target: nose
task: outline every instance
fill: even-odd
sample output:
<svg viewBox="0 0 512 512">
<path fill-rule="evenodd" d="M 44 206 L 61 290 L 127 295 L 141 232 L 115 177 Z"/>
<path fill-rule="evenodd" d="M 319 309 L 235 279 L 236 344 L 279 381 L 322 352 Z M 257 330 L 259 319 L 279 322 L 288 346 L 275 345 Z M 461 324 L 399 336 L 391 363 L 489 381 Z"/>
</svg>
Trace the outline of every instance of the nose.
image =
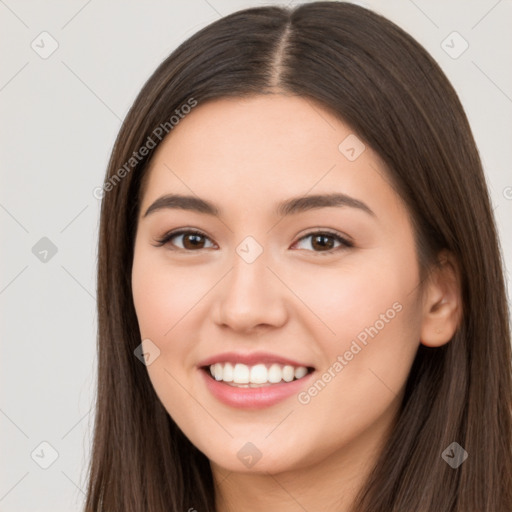
<svg viewBox="0 0 512 512">
<path fill-rule="evenodd" d="M 286 308 L 287 304 L 286 296 L 287 288 L 276 276 L 276 271 L 267 267 L 272 266 L 265 251 L 255 261 L 247 262 L 235 252 L 232 261 L 232 268 L 218 286 L 214 309 L 214 317 L 219 325 L 224 328 L 228 327 L 234 331 L 241 333 L 248 333 L 258 331 L 265 328 L 269 329 L 280 327 L 286 322 L 288 313 Z"/>
</svg>

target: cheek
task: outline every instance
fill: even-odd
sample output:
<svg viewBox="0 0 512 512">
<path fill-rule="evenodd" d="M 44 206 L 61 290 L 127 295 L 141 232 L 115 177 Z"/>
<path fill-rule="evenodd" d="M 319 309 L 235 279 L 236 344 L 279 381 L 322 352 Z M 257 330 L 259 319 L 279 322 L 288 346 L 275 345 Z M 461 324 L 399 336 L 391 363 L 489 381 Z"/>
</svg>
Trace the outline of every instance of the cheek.
<svg viewBox="0 0 512 512">
<path fill-rule="evenodd" d="M 218 278 L 207 273 L 175 264 L 169 264 L 163 249 L 155 251 L 136 246 L 132 271 L 132 293 L 141 339 L 149 339 L 158 347 L 159 355 L 147 369 L 156 391 L 160 396 L 164 391 L 168 397 L 160 399 L 167 405 L 176 402 L 175 397 L 180 395 L 180 387 L 177 381 L 182 383 L 197 362 L 196 343 L 199 322 L 205 317 L 202 313 L 205 303 L 202 299 Z M 182 400 L 186 403 L 188 397 L 184 396 Z"/>
<path fill-rule="evenodd" d="M 357 258 L 357 264 L 352 265 L 348 257 L 343 267 L 319 270 L 313 280 L 308 273 L 297 274 L 294 283 L 294 291 L 315 315 L 308 312 L 300 319 L 314 333 L 321 353 L 320 383 L 304 399 L 322 394 L 317 401 L 319 408 L 321 403 L 328 408 L 328 403 L 350 390 L 350 395 L 344 399 L 348 411 L 359 411 L 362 403 L 371 403 L 371 408 L 392 401 L 395 392 L 399 393 L 408 376 L 418 346 L 421 326 L 421 309 L 417 301 L 419 274 L 413 249 L 407 252 L 396 250 L 378 254 L 368 254 L 367 258 Z M 329 388 L 330 392 L 323 393 L 323 388 Z"/>
<path fill-rule="evenodd" d="M 186 415 L 187 396 L 179 382 L 183 382 L 188 362 L 189 348 L 186 343 L 180 342 L 180 331 L 186 323 L 187 317 L 183 318 L 197 300 L 199 292 L 187 272 L 181 272 L 179 268 L 171 268 L 156 259 L 150 251 L 136 247 L 131 277 L 133 298 L 137 318 L 142 339 L 149 339 L 159 349 L 159 355 L 147 367 L 147 372 L 154 390 L 161 402 L 172 417 Z"/>
<path fill-rule="evenodd" d="M 173 267 L 167 265 L 160 259 L 142 250 L 135 254 L 132 275 L 132 288 L 134 304 L 142 337 L 153 338 L 162 342 L 171 338 L 173 329 L 187 313 L 204 293 L 204 285 L 201 284 L 201 280 L 194 277 L 189 270 L 175 266 Z"/>
<path fill-rule="evenodd" d="M 421 309 L 417 301 L 418 293 L 416 288 L 419 276 L 414 253 L 402 254 L 396 252 L 375 258 L 372 264 L 361 264 L 352 268 L 347 268 L 325 280 L 330 286 L 322 295 L 319 285 L 311 297 L 317 297 L 312 307 L 324 313 L 323 320 L 336 334 L 319 337 L 323 353 L 327 355 L 316 385 L 303 396 L 305 402 L 311 399 L 317 411 L 333 410 L 331 404 L 336 403 L 340 422 L 350 419 L 361 426 L 382 414 L 399 395 L 406 381 L 419 344 L 419 336 L 421 325 Z"/>
<path fill-rule="evenodd" d="M 415 307 L 414 300 L 415 296 L 414 289 L 418 281 L 418 274 L 414 263 L 404 258 L 398 258 L 393 262 L 386 262 L 384 255 L 368 254 L 366 260 L 353 258 L 353 265 L 348 257 L 341 265 L 329 268 L 319 268 L 314 271 L 282 270 L 283 280 L 293 284 L 293 291 L 302 304 L 297 301 L 297 309 L 301 309 L 300 321 L 316 334 L 315 338 L 321 341 L 328 353 L 342 351 L 346 342 L 358 337 L 364 343 L 365 338 L 370 336 L 367 329 L 375 334 L 375 328 L 379 331 L 390 331 L 399 326 L 407 315 L 401 312 Z M 416 316 L 408 317 L 406 324 L 418 324 L 420 319 Z"/>
</svg>

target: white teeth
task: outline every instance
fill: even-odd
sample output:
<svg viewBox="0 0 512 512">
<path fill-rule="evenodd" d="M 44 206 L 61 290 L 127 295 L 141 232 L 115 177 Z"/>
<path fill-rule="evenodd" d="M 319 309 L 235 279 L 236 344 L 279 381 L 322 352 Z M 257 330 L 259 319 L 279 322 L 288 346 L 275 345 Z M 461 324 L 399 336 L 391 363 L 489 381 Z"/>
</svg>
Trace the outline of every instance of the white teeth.
<svg viewBox="0 0 512 512">
<path fill-rule="evenodd" d="M 250 375 L 248 366 L 244 364 L 236 364 L 234 368 L 233 377 L 233 382 L 239 384 L 245 384 L 249 383 L 249 379 Z"/>
<path fill-rule="evenodd" d="M 249 379 L 251 383 L 262 384 L 267 382 L 267 367 L 263 364 L 258 364 L 251 367 L 250 372 L 250 377 Z"/>
<path fill-rule="evenodd" d="M 277 383 L 281 381 L 282 379 L 282 370 L 280 365 L 276 364 L 272 364 L 269 369 L 268 372 L 268 381 L 271 383 Z"/>
<path fill-rule="evenodd" d="M 234 374 L 234 369 L 232 364 L 230 363 L 225 363 L 223 370 L 222 379 L 225 382 L 233 382 Z"/>
<path fill-rule="evenodd" d="M 284 366 L 282 373 L 283 377 L 283 379 L 287 382 L 291 382 L 294 378 L 294 367 L 288 365 Z"/>
<path fill-rule="evenodd" d="M 307 374 L 307 368 L 305 367 L 296 367 L 294 373 L 294 377 L 297 379 L 299 379 L 303 377 Z"/>
<path fill-rule="evenodd" d="M 303 366 L 296 367 L 289 365 L 281 365 L 275 363 L 269 366 L 262 363 L 251 366 L 239 363 L 235 364 L 234 366 L 230 363 L 216 363 L 210 366 L 210 374 L 218 381 L 222 381 L 233 384 L 230 385 L 256 385 L 274 384 L 283 381 L 290 382 L 296 379 L 303 378 L 308 372 L 307 368 Z"/>
<path fill-rule="evenodd" d="M 219 381 L 219 380 L 223 380 L 223 368 L 221 364 L 220 363 L 216 363 L 214 366 L 214 378 Z"/>
</svg>

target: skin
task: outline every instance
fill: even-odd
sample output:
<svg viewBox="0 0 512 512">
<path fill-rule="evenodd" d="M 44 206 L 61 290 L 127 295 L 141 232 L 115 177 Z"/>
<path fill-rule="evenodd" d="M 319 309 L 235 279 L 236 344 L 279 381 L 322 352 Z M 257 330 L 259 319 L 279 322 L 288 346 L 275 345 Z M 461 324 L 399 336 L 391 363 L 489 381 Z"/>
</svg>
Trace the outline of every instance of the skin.
<svg viewBox="0 0 512 512">
<path fill-rule="evenodd" d="M 445 253 L 444 264 L 421 285 L 412 225 L 407 209 L 390 184 L 385 165 L 369 146 L 352 162 L 337 147 L 353 130 L 319 105 L 300 97 L 278 93 L 243 99 L 220 99 L 197 105 L 161 143 L 153 160 L 142 198 L 135 243 L 132 277 L 133 295 L 141 336 L 156 344 L 161 353 L 147 368 L 153 387 L 169 414 L 195 446 L 209 458 L 216 483 L 217 511 L 307 510 L 346 511 L 393 428 L 406 380 L 419 344 L 439 346 L 450 341 L 460 318 L 460 295 L 455 262 Z M 402 308 L 314 397 L 305 405 L 295 395 L 268 408 L 246 411 L 220 403 L 206 388 L 197 365 L 203 359 L 225 351 L 265 351 L 310 363 L 319 379 L 350 347 L 353 340 L 397 302 Z M 341 192 L 366 203 L 375 215 L 348 206 L 320 208 L 281 218 L 274 213 L 276 203 L 294 196 Z M 148 206 L 165 193 L 193 194 L 215 203 L 222 213 L 220 217 L 178 209 L 160 209 L 143 218 Z M 159 248 L 156 242 L 171 230 L 194 227 L 206 236 L 198 250 L 181 235 Z M 335 230 L 353 241 L 353 247 L 341 248 L 336 239 L 328 238 L 333 248 L 328 255 L 308 234 Z M 249 234 L 263 247 L 263 253 L 250 265 L 237 254 L 236 247 Z M 263 457 L 248 469 L 236 455 L 247 442 L 254 443 Z"/>
</svg>

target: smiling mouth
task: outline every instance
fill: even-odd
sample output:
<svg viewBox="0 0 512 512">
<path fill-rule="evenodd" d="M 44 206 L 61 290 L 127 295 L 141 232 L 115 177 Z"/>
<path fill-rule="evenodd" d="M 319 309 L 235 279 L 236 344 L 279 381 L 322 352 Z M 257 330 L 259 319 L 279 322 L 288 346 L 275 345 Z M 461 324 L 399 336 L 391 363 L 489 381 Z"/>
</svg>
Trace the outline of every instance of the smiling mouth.
<svg viewBox="0 0 512 512">
<path fill-rule="evenodd" d="M 227 362 L 225 363 L 216 363 L 202 368 L 209 376 L 212 379 L 226 384 L 233 387 L 244 388 L 268 387 L 273 385 L 287 383 L 302 379 L 314 371 L 313 367 L 285 365 L 276 363 L 270 364 L 265 364 L 261 363 L 254 365 L 248 365 L 241 363 L 234 364 Z"/>
</svg>

